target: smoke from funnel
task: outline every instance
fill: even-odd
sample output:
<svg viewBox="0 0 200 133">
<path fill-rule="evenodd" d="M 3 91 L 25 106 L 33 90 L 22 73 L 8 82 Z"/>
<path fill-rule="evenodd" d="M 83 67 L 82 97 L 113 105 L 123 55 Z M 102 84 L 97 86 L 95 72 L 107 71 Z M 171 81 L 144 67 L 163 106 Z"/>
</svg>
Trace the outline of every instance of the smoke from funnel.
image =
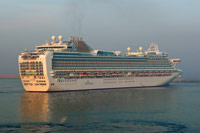
<svg viewBox="0 0 200 133">
<path fill-rule="evenodd" d="M 68 1 L 66 4 L 67 20 L 68 21 L 70 22 L 70 27 L 72 31 L 75 35 L 75 36 L 79 36 L 79 38 L 82 34 L 82 28 L 84 16 L 84 1 L 72 0 Z"/>
</svg>

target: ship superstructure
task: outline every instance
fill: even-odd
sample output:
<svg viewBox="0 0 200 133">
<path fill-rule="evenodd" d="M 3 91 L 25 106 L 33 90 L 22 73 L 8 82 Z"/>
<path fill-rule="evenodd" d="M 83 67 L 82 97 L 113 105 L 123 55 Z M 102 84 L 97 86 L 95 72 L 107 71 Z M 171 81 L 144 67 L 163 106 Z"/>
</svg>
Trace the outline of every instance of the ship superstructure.
<svg viewBox="0 0 200 133">
<path fill-rule="evenodd" d="M 142 47 L 140 47 L 138 52 L 131 52 L 131 48 L 127 48 L 127 53 L 122 55 L 121 51 L 114 51 L 110 52 L 108 51 L 92 50 L 81 38 L 73 37 L 70 38 L 69 41 L 63 41 L 61 36 L 58 37 L 59 40 L 57 42 L 55 36 L 52 36 L 52 42 L 43 45 L 37 46 L 35 52 L 26 51 L 22 52 L 19 56 L 19 70 L 22 83 L 26 91 L 59 91 L 82 90 L 98 89 L 117 88 L 143 87 L 154 86 L 161 86 L 168 85 L 170 82 L 181 74 L 181 71 L 176 69 L 176 64 L 180 62 L 180 59 L 169 59 L 167 53 L 161 52 L 159 51 L 158 46 L 154 43 L 152 43 L 147 51 L 143 51 Z"/>
</svg>

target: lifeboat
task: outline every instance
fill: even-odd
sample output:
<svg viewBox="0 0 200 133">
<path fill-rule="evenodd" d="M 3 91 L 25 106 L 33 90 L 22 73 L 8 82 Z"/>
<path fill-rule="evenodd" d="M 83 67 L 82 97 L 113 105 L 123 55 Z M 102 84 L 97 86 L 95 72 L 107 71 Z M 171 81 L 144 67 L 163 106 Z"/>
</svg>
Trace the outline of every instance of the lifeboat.
<svg viewBox="0 0 200 133">
<path fill-rule="evenodd" d="M 114 72 L 110 74 L 114 76 L 118 74 Z"/>
<path fill-rule="evenodd" d="M 151 75 L 155 74 L 153 72 L 149 72 L 149 75 L 153 76 Z"/>
<path fill-rule="evenodd" d="M 119 72 L 117 72 L 117 75 L 121 75 L 121 73 Z"/>
<path fill-rule="evenodd" d="M 148 72 L 144 72 L 145 77 L 146 76 L 149 76 L 149 73 Z"/>
<path fill-rule="evenodd" d="M 72 77 L 75 75 L 73 73 L 69 73 L 69 76 Z"/>
<path fill-rule="evenodd" d="M 80 76 L 83 76 L 85 74 L 81 73 L 80 72 Z"/>
<path fill-rule="evenodd" d="M 100 73 L 97 73 L 97 76 L 102 76 L 102 73 L 98 72 Z"/>
<path fill-rule="evenodd" d="M 134 72 L 134 76 L 138 76 L 138 73 L 136 72 Z"/>
<path fill-rule="evenodd" d="M 166 72 L 161 72 L 162 77 L 163 76 L 166 76 Z"/>
<path fill-rule="evenodd" d="M 145 74 L 143 72 L 139 72 L 139 76 L 143 76 Z"/>
<path fill-rule="evenodd" d="M 156 75 L 159 76 L 162 74 L 160 72 L 156 72 Z"/>
<path fill-rule="evenodd" d="M 127 73 L 128 77 L 129 76 L 133 74 L 130 72 Z"/>
</svg>

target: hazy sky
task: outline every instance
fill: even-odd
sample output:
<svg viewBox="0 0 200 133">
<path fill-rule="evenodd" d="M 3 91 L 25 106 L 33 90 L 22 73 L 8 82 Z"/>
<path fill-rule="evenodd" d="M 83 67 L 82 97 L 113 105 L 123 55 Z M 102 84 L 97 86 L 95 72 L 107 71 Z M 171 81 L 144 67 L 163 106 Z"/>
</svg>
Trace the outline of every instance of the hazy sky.
<svg viewBox="0 0 200 133">
<path fill-rule="evenodd" d="M 183 70 L 183 77 L 200 77 L 200 5 L 200 0 L 35 0 L 31 1 L 25 0 L 0 0 L 0 57 L 0 73 L 5 74 L 18 73 L 18 54 L 26 49 L 34 50 L 36 44 L 41 44 L 50 41 L 50 37 L 53 35 L 62 35 L 66 40 L 71 36 L 82 36 L 85 41 L 94 49 L 109 50 L 120 50 L 124 52 L 126 51 L 127 47 L 131 47 L 131 50 L 137 50 L 140 45 L 146 50 L 151 42 L 156 42 L 159 46 L 160 50 L 168 53 L 171 58 L 181 58 L 182 62 L 178 66 L 178 68 Z"/>
</svg>

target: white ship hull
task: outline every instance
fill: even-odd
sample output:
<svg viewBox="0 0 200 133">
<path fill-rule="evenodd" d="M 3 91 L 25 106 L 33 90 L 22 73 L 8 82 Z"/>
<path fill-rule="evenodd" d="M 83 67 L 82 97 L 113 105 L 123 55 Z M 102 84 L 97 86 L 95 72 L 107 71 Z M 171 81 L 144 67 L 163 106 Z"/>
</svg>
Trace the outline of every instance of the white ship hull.
<svg viewBox="0 0 200 133">
<path fill-rule="evenodd" d="M 52 78 L 48 85 L 40 86 L 31 85 L 25 86 L 24 87 L 26 91 L 45 91 L 43 92 L 50 91 L 68 91 L 85 90 L 104 89 L 110 89 L 125 88 L 144 87 L 148 87 L 163 86 L 167 85 L 180 74 L 180 72 L 176 72 L 171 75 L 172 76 L 154 77 L 128 77 L 110 78 L 82 79 L 59 79 L 63 82 L 57 82 L 57 80 Z"/>
<path fill-rule="evenodd" d="M 42 78 L 34 76 L 24 76 L 20 74 L 22 82 L 23 85 L 26 91 L 46 92 L 57 91 L 70 91 L 83 90 L 104 89 L 128 88 L 139 87 L 143 87 L 162 86 L 167 85 L 182 73 L 181 72 L 174 70 L 170 75 L 160 76 L 133 76 L 115 77 L 103 78 L 105 77 L 97 78 L 81 78 L 77 79 L 75 78 L 71 79 L 62 77 L 63 78 L 56 78 L 51 75 L 52 67 L 52 52 L 48 52 L 40 56 L 36 59 L 32 60 L 26 60 L 26 62 L 36 61 L 39 62 L 39 61 L 43 63 L 43 74 Z M 23 60 L 20 55 L 19 58 L 19 63 L 24 62 L 24 58 Z"/>
<path fill-rule="evenodd" d="M 63 80 L 64 82 L 57 83 L 52 86 L 49 87 L 48 91 L 69 91 L 82 90 L 101 89 L 109 89 L 114 88 L 112 89 L 123 88 L 128 88 L 141 87 L 145 87 L 162 86 L 167 85 L 180 73 L 175 73 L 171 76 L 155 77 L 131 77 L 123 78 L 125 77 L 117 78 L 109 78 L 111 79 L 106 78 L 98 79 L 100 78 L 94 79 L 79 79 Z"/>
</svg>

